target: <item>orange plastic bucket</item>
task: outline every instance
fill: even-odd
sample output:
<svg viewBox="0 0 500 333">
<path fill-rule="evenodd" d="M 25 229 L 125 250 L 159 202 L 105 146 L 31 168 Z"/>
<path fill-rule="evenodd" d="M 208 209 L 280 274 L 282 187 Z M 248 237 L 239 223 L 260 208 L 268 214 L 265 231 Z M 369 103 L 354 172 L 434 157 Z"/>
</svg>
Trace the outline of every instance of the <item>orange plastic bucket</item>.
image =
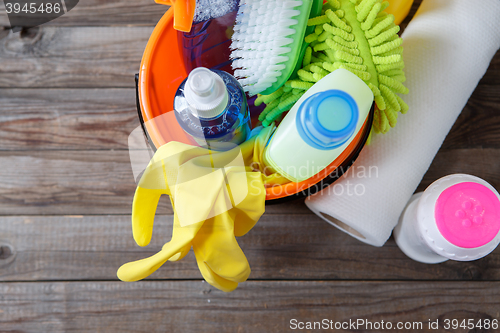
<svg viewBox="0 0 500 333">
<path fill-rule="evenodd" d="M 188 135 L 184 131 L 176 121 L 166 121 L 168 117 L 161 117 L 169 112 L 173 112 L 173 102 L 177 89 L 188 74 L 185 68 L 181 53 L 178 47 L 178 33 L 173 27 L 173 6 L 164 15 L 155 28 L 148 42 L 142 59 L 138 81 L 139 115 L 145 131 L 154 146 L 158 147 L 173 140 L 196 145 L 193 139 Z M 314 193 L 332 183 L 342 175 L 355 160 L 366 142 L 372 125 L 374 108 L 372 107 L 370 114 L 362 129 L 343 153 L 326 168 L 314 176 L 304 181 L 297 183 L 292 182 L 284 185 L 271 187 L 266 189 L 266 201 L 271 202 L 280 202 L 294 198 L 306 196 Z"/>
</svg>

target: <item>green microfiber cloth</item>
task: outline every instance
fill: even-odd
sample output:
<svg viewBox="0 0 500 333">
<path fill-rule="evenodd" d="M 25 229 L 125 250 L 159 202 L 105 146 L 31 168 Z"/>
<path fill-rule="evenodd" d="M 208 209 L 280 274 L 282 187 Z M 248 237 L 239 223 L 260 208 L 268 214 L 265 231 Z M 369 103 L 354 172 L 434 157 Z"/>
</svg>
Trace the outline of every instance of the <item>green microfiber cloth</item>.
<svg viewBox="0 0 500 333">
<path fill-rule="evenodd" d="M 297 73 L 297 77 L 286 82 L 284 86 L 272 94 L 259 96 L 254 104 L 266 103 L 266 107 L 259 117 L 264 126 L 268 126 L 284 112 L 288 111 L 301 96 L 315 83 L 334 70 L 341 68 L 348 70 L 360 77 L 371 89 L 375 97 L 376 107 L 372 129 L 377 133 L 385 133 L 397 124 L 398 112 L 404 113 L 408 112 L 408 106 L 397 94 L 408 94 L 408 89 L 402 84 L 406 79 L 403 71 L 404 65 L 402 57 L 402 40 L 398 35 L 400 28 L 394 24 L 394 16 L 386 13 L 385 9 L 390 4 L 386 1 L 378 0 L 329 0 L 323 5 L 322 16 L 309 19 L 308 26 L 315 26 L 314 32 L 304 38 L 310 45 L 307 49 L 303 61 L 303 67 Z"/>
</svg>

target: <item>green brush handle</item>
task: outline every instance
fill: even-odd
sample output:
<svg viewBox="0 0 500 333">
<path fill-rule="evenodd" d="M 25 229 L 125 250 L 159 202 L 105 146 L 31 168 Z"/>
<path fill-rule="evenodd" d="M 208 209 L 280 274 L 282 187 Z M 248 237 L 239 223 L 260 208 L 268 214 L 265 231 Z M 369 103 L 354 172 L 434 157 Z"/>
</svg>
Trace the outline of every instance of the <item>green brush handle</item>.
<svg viewBox="0 0 500 333">
<path fill-rule="evenodd" d="M 302 11 L 300 15 L 293 18 L 299 21 L 293 28 L 297 31 L 292 37 L 294 39 L 293 43 L 286 46 L 291 48 L 292 51 L 285 55 L 289 57 L 285 69 L 281 70 L 282 75 L 277 78 L 277 81 L 260 94 L 268 95 L 281 88 L 298 69 L 297 66 L 300 66 L 305 52 L 304 43 L 304 39 L 306 35 L 306 31 L 311 27 L 306 26 L 308 21 L 311 16 L 313 7 L 315 13 L 319 9 L 319 14 L 321 13 L 322 5 L 323 0 L 303 0 Z M 321 3 L 321 6 L 317 5 Z M 317 13 L 313 17 L 318 15 Z"/>
<path fill-rule="evenodd" d="M 303 60 L 306 50 L 309 45 L 309 43 L 305 42 L 303 42 L 299 56 L 295 64 L 295 68 L 292 74 L 289 78 L 289 79 L 293 79 L 297 77 L 297 74 L 298 70 L 302 68 L 302 64 Z M 309 18 L 313 18 L 321 15 L 321 13 L 323 5 L 323 0 L 314 0 L 312 6 Z M 315 27 L 313 26 L 308 26 L 305 32 L 305 36 L 309 35 L 309 34 L 313 33 Z"/>
</svg>

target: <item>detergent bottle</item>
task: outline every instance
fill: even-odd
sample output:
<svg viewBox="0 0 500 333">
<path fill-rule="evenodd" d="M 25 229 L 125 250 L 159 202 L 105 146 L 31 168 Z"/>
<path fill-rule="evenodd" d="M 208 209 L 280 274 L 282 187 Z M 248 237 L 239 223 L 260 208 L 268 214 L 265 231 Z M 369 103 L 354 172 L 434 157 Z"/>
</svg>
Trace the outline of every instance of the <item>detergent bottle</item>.
<svg viewBox="0 0 500 333">
<path fill-rule="evenodd" d="M 182 83 L 176 93 L 174 100 L 174 107 L 176 119 L 183 129 L 196 140 L 198 144 L 217 150 L 225 150 L 230 149 L 246 140 L 250 133 L 250 116 L 245 94 L 241 86 L 233 76 L 223 71 L 217 70 L 210 70 L 203 67 L 199 67 L 194 69 Z"/>
<path fill-rule="evenodd" d="M 233 70 L 231 66 L 230 54 L 231 36 L 237 13 L 238 5 L 238 1 L 234 0 L 197 0 L 192 25 L 189 31 L 178 31 L 178 35 L 179 49 L 182 55 L 185 68 L 188 73 L 195 68 L 200 67 L 222 70 L 232 74 Z"/>
<path fill-rule="evenodd" d="M 434 264 L 449 260 L 464 261 L 470 261 L 479 259 L 487 255 L 494 250 L 500 242 L 500 195 L 495 188 L 484 180 L 475 176 L 464 174 L 454 174 L 443 177 L 431 184 L 425 191 L 413 195 L 400 217 L 399 222 L 393 232 L 396 243 L 405 254 L 412 259 L 423 263 Z"/>
<path fill-rule="evenodd" d="M 344 69 L 337 69 L 316 83 L 301 97 L 284 118 L 269 141 L 264 153 L 264 164 L 293 182 L 301 182 L 315 175 L 324 169 L 331 163 L 346 149 L 362 128 L 370 112 L 374 97 L 370 88 L 356 75 Z"/>
</svg>

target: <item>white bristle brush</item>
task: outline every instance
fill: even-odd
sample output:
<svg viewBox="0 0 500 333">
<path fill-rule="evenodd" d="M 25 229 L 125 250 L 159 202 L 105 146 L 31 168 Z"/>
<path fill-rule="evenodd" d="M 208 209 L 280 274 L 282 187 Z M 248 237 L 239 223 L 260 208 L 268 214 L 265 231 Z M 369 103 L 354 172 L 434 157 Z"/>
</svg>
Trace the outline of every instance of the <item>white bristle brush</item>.
<svg viewBox="0 0 500 333">
<path fill-rule="evenodd" d="M 313 17 L 321 12 L 322 0 L 241 0 L 233 35 L 231 47 L 232 51 L 230 58 L 234 60 L 232 64 L 235 76 L 242 85 L 245 91 L 251 96 L 258 94 L 269 94 L 280 88 L 291 76 L 297 64 L 302 58 L 305 50 L 303 46 L 308 20 L 312 11 Z"/>
</svg>

